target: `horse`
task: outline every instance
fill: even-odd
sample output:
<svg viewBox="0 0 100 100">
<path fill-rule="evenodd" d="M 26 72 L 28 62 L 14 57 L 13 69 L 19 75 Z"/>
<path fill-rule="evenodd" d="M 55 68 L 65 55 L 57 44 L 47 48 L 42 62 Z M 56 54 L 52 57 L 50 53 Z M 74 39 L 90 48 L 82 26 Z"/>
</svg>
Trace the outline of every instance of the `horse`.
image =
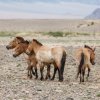
<svg viewBox="0 0 100 100">
<path fill-rule="evenodd" d="M 9 50 L 10 49 L 18 48 L 18 46 L 20 43 L 23 43 L 24 45 L 23 44 L 22 50 L 20 54 L 23 52 L 25 52 L 26 48 L 28 46 L 29 42 L 24 40 L 24 38 L 23 37 L 19 37 L 19 36 L 15 37 L 6 47 Z M 34 57 L 32 57 L 32 58 L 31 57 L 28 57 L 28 59 L 27 59 L 28 68 L 27 68 L 28 69 L 28 74 L 27 75 L 28 75 L 28 77 L 32 78 L 32 74 L 35 75 L 35 72 L 33 71 L 33 69 L 32 69 L 32 65 L 35 65 L 33 63 L 31 64 L 31 60 L 33 58 L 34 59 Z M 17 57 L 17 55 L 13 55 L 13 57 Z M 32 62 L 33 62 L 33 59 Z M 33 73 L 31 74 L 31 73 Z M 24 47 L 24 48 L 23 48 Z M 31 58 L 31 59 L 30 59 Z M 35 61 L 34 61 L 35 62 Z"/>
<path fill-rule="evenodd" d="M 53 64 L 54 66 L 54 73 L 52 79 L 53 80 L 54 80 L 56 72 L 58 69 L 59 81 L 61 81 L 62 83 L 63 79 L 63 75 L 64 69 L 66 58 L 66 50 L 62 47 L 48 47 L 43 45 L 38 41 L 35 39 L 33 39 L 30 43 L 26 51 L 27 54 L 30 55 L 34 52 L 35 55 L 38 62 L 38 64 L 40 67 L 41 78 L 43 78 L 43 69 L 45 64 L 49 65 L 47 64 Z"/>
<path fill-rule="evenodd" d="M 28 60 L 27 58 L 28 65 L 28 69 L 30 73 L 30 77 L 32 77 L 31 71 L 34 67 L 35 71 L 35 74 L 36 78 L 35 79 L 39 78 L 38 77 L 37 70 L 37 60 L 34 53 L 31 54 L 33 55 L 28 55 Z M 26 53 L 27 47 L 28 49 L 29 42 L 28 41 L 24 41 L 24 42 L 18 44 L 15 49 L 14 52 L 13 56 L 16 57 L 23 53 Z M 47 74 L 45 79 L 51 78 L 50 77 L 50 65 L 46 65 L 48 66 L 47 69 Z"/>
<path fill-rule="evenodd" d="M 78 53 L 77 51 L 78 55 L 79 60 L 78 58 L 79 62 L 78 68 L 77 77 L 76 77 L 77 79 L 80 73 L 80 83 L 83 82 L 84 82 L 85 71 L 87 67 L 88 71 L 87 78 L 87 81 L 89 76 L 91 63 L 93 65 L 95 65 L 95 48 L 92 48 L 86 45 L 84 45 L 84 48 L 82 48 L 78 49 Z"/>
<path fill-rule="evenodd" d="M 9 51 L 9 49 L 13 49 L 17 46 L 16 45 L 22 42 L 24 42 L 24 38 L 19 36 L 16 37 L 11 41 L 10 42 L 6 47 Z"/>
</svg>

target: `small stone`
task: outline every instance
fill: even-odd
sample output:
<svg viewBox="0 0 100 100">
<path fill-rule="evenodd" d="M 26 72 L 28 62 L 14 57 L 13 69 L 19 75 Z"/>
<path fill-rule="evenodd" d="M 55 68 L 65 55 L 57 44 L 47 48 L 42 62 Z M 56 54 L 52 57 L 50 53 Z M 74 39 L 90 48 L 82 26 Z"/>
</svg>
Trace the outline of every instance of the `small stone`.
<svg viewBox="0 0 100 100">
<path fill-rule="evenodd" d="M 67 98 L 65 99 L 67 100 L 74 100 L 74 99 L 69 97 Z"/>
</svg>

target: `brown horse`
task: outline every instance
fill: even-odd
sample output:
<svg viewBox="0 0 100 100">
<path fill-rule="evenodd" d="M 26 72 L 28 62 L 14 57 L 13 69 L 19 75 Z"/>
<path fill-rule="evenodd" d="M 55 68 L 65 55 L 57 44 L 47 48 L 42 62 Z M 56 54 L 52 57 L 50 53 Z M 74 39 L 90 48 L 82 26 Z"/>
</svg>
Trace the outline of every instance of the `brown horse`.
<svg viewBox="0 0 100 100">
<path fill-rule="evenodd" d="M 33 51 L 32 55 L 28 55 L 28 60 L 27 58 L 28 65 L 28 69 L 30 73 L 30 79 L 32 76 L 31 70 L 34 68 L 35 70 L 36 80 L 38 78 L 37 69 L 37 61 L 34 53 Z M 28 41 L 24 41 L 24 42 L 19 43 L 16 47 L 14 51 L 16 52 L 12 55 L 15 57 L 16 57 L 23 53 L 26 53 L 26 49 L 28 48 L 29 42 Z M 50 78 L 50 65 L 46 65 L 49 66 L 47 68 L 47 72 L 46 79 Z M 42 79 L 41 78 L 41 80 L 42 80 Z"/>
<path fill-rule="evenodd" d="M 22 42 L 24 42 L 24 38 L 22 37 L 16 36 L 18 37 L 16 37 L 5 47 L 8 49 L 13 49 L 17 46 L 16 45 Z"/>
<path fill-rule="evenodd" d="M 31 43 L 30 43 L 26 52 L 28 55 L 31 55 L 33 51 L 34 52 L 37 60 L 40 67 L 41 76 L 42 76 L 41 78 L 43 78 L 43 73 L 43 69 L 45 64 L 53 64 L 55 68 L 54 69 L 54 73 L 52 79 L 52 81 L 55 77 L 56 71 L 58 70 L 59 77 L 59 81 L 63 81 L 63 75 L 64 69 L 66 58 L 66 52 L 64 48 L 62 47 L 51 47 L 53 48 L 45 46 L 44 46 L 39 42 L 35 39 L 33 39 Z"/>
<path fill-rule="evenodd" d="M 9 50 L 9 49 L 14 49 L 15 48 L 18 49 L 18 46 L 21 43 L 25 44 L 22 47 L 20 46 L 22 49 L 21 48 L 20 55 L 21 53 L 25 52 L 26 48 L 27 48 L 29 43 L 28 41 L 25 41 L 23 37 L 16 37 L 6 47 Z M 27 69 L 28 69 L 28 75 L 30 78 L 32 78 L 32 74 L 35 75 L 35 72 L 33 71 L 33 69 L 32 69 L 32 65 L 35 65 L 33 64 L 33 60 L 32 60 L 32 64 L 31 64 L 31 59 L 35 57 L 33 57 L 31 58 L 31 57 L 28 57 L 28 59 L 27 59 L 28 68 Z M 17 55 L 13 55 L 15 58 Z M 33 73 L 31 74 L 31 73 Z M 24 47 L 24 48 L 23 48 Z M 35 62 L 35 61 L 34 61 Z"/>
<path fill-rule="evenodd" d="M 85 44 L 84 48 L 80 48 L 78 51 L 78 56 L 80 59 L 79 60 L 80 62 L 78 68 L 77 79 L 80 73 L 80 82 L 84 82 L 85 69 L 88 68 L 88 70 L 87 79 L 88 79 L 90 71 L 90 67 L 92 63 L 93 66 L 95 64 L 94 60 L 95 62 L 95 47 L 94 49 L 86 45 Z"/>
<path fill-rule="evenodd" d="M 28 56 L 27 58 L 28 70 L 28 75 L 31 79 L 32 77 L 32 73 L 36 75 L 36 80 L 38 78 L 37 71 L 37 66 L 36 68 L 37 61 L 35 57 L 34 52 L 33 54 Z M 13 57 L 16 57 L 24 53 L 26 53 L 27 47 L 28 49 L 29 42 L 28 41 L 24 41 L 24 42 L 19 43 L 15 48 L 14 52 Z M 35 72 L 36 73 L 32 72 L 33 68 L 34 66 Z"/>
</svg>

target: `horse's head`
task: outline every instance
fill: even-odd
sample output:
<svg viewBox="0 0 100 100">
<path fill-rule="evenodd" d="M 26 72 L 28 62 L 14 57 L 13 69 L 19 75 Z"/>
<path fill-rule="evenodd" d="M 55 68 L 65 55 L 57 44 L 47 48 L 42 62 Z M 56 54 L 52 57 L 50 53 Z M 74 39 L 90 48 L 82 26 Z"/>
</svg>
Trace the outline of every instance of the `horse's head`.
<svg viewBox="0 0 100 100">
<path fill-rule="evenodd" d="M 5 47 L 8 49 L 13 49 L 20 43 L 24 41 L 25 40 L 21 37 L 16 37 Z"/>
<path fill-rule="evenodd" d="M 95 65 L 95 49 L 91 51 L 90 56 L 90 61 L 92 65 Z"/>
<path fill-rule="evenodd" d="M 92 48 L 86 45 L 83 47 L 87 48 L 90 53 L 90 61 L 92 65 L 95 65 L 95 48 Z"/>
<path fill-rule="evenodd" d="M 33 39 L 29 44 L 28 48 L 26 52 L 27 55 L 31 55 L 38 51 L 38 50 L 42 45 L 40 42 L 35 39 Z"/>
<path fill-rule="evenodd" d="M 34 43 L 30 42 L 26 51 L 27 56 L 28 55 L 32 55 L 33 51 L 33 44 Z"/>
<path fill-rule="evenodd" d="M 26 42 L 20 43 L 16 46 L 14 51 L 15 53 L 14 52 L 13 57 L 16 57 L 23 53 L 25 53 L 27 49 L 28 45 L 28 41 L 24 41 Z"/>
</svg>

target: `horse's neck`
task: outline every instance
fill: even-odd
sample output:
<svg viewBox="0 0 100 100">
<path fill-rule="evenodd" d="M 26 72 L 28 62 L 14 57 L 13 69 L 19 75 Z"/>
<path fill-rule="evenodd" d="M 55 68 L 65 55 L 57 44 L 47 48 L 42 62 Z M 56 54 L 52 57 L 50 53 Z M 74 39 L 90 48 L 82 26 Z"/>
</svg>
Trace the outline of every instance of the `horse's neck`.
<svg viewBox="0 0 100 100">
<path fill-rule="evenodd" d="M 28 44 L 24 44 L 23 47 L 25 53 L 28 47 Z"/>
<path fill-rule="evenodd" d="M 41 47 L 41 46 L 37 44 L 37 46 L 35 43 L 35 47 L 33 44 L 33 50 L 35 54 L 36 54 Z"/>
</svg>

